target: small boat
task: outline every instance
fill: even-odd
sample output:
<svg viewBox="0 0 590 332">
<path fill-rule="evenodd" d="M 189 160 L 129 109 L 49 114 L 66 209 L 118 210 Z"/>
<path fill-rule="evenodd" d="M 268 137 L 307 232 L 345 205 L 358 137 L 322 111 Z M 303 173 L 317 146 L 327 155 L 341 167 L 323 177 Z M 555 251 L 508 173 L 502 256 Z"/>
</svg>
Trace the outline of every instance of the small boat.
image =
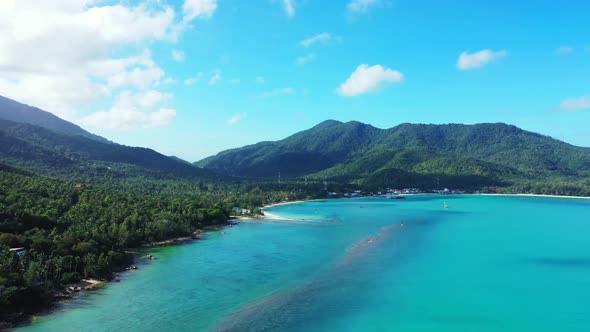
<svg viewBox="0 0 590 332">
<path fill-rule="evenodd" d="M 443 207 L 444 209 L 448 209 L 449 207 L 446 202 L 445 200 Z"/>
</svg>

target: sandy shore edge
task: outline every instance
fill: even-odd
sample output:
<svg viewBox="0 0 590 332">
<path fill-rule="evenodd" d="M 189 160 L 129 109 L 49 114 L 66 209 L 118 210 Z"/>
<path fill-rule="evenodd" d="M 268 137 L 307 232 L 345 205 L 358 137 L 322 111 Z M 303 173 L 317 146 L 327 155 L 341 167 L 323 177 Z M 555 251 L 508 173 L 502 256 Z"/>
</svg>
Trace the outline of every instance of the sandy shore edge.
<svg viewBox="0 0 590 332">
<path fill-rule="evenodd" d="M 303 220 L 305 219 L 291 218 L 285 217 L 280 215 L 268 212 L 266 209 L 278 206 L 281 206 L 293 204 L 298 204 L 307 202 L 318 201 L 324 201 L 327 199 L 314 199 L 312 200 L 300 200 L 284 202 L 269 204 L 262 207 L 263 216 L 261 219 L 288 220 Z M 581 199 L 590 199 L 590 197 L 582 196 L 549 195 L 539 194 L 505 194 L 485 193 L 477 194 L 467 193 L 465 194 L 456 194 L 450 195 L 469 195 L 492 196 L 521 197 L 531 197 L 554 198 Z M 404 194 L 404 196 L 419 195 L 440 195 L 435 193 L 421 193 L 417 194 Z M 244 219 L 250 220 L 253 218 L 245 218 Z"/>
<path fill-rule="evenodd" d="M 299 204 L 307 202 L 320 201 L 324 201 L 327 199 L 314 199 L 310 200 L 301 200 L 282 202 L 278 203 L 268 204 L 262 207 L 263 218 L 266 219 L 280 220 L 299 221 L 304 221 L 308 219 L 300 218 L 290 218 L 282 216 L 266 211 L 266 209 L 278 206 L 290 205 L 295 204 Z"/>
<path fill-rule="evenodd" d="M 576 196 L 554 195 L 532 194 L 498 194 L 486 193 L 482 193 L 478 195 L 485 196 L 498 196 L 519 197 L 535 197 L 554 198 L 558 198 L 577 199 L 590 199 L 590 197 L 584 196 Z"/>
</svg>

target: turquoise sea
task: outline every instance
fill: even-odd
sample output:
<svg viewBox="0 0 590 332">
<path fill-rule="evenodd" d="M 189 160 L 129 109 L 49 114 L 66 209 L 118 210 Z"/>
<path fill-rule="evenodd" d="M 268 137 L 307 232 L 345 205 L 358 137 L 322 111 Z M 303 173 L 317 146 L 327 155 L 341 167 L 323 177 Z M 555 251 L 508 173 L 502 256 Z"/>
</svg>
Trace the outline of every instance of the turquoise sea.
<svg viewBox="0 0 590 332">
<path fill-rule="evenodd" d="M 139 270 L 124 274 L 121 281 L 70 302 L 18 331 L 400 331 L 590 331 L 590 200 L 530 197 L 416 195 L 403 200 L 372 198 L 318 201 L 274 207 L 268 211 L 281 216 L 310 219 L 306 221 L 271 220 L 243 223 L 219 232 L 208 233 L 205 239 L 178 246 L 153 250 L 158 260 L 141 264 Z M 444 200 L 450 206 L 443 210 Z"/>
</svg>

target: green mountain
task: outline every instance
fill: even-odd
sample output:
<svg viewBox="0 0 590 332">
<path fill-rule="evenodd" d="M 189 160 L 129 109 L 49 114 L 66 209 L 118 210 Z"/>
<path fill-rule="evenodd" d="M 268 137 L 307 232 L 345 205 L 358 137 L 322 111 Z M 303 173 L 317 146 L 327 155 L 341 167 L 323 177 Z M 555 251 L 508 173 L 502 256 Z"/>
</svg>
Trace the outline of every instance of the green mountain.
<svg viewBox="0 0 590 332">
<path fill-rule="evenodd" d="M 296 177 L 321 171 L 338 164 L 361 156 L 367 152 L 367 148 L 379 133 L 379 129 L 357 122 L 342 123 L 332 120 L 328 120 L 308 130 L 300 132 L 283 140 L 275 142 L 263 142 L 241 148 L 225 151 L 196 163 L 199 166 L 232 176 L 257 177 L 276 177 L 279 171 L 286 177 Z"/>
<path fill-rule="evenodd" d="M 105 142 L 109 142 L 107 140 L 99 136 L 89 133 L 78 126 L 62 119 L 50 113 L 34 107 L 26 105 L 4 97 L 0 95 L 0 119 L 23 123 L 31 124 L 54 131 L 70 135 L 77 135 Z"/>
<path fill-rule="evenodd" d="M 0 161 L 21 168 L 34 171 L 44 175 L 57 176 L 78 181 L 93 179 L 117 179 L 133 177 L 170 178 L 197 178 L 201 177 L 212 178 L 217 176 L 211 172 L 163 155 L 150 149 L 126 146 L 112 143 L 106 143 L 80 135 L 71 135 L 46 129 L 35 125 L 4 120 L 0 120 Z"/>
<path fill-rule="evenodd" d="M 579 187 L 590 186 L 590 148 L 576 147 L 549 137 L 527 131 L 503 123 L 467 125 L 455 124 L 439 125 L 404 124 L 388 129 L 380 129 L 357 122 L 342 123 L 330 119 L 310 129 L 275 142 L 265 142 L 226 151 L 197 162 L 198 166 L 228 175 L 245 177 L 274 178 L 280 172 L 282 177 L 307 177 L 319 179 L 325 178 L 342 183 L 362 184 L 370 187 L 389 186 L 413 186 L 431 189 L 439 186 L 468 189 L 491 187 L 531 186 L 537 183 L 554 181 L 571 184 Z"/>
</svg>

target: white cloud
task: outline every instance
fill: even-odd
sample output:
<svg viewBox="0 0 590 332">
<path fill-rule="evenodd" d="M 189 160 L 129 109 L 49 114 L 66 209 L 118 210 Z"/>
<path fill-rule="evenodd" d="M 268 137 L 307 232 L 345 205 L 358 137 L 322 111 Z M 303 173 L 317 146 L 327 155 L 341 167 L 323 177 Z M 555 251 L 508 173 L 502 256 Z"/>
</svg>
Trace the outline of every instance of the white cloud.
<svg viewBox="0 0 590 332">
<path fill-rule="evenodd" d="M 150 90 L 142 92 L 134 93 L 130 93 L 126 96 L 130 99 L 129 103 L 130 105 L 134 99 L 135 101 L 134 103 L 143 108 L 152 108 L 172 98 L 172 94 L 168 93 L 163 93 L 159 91 L 155 90 Z"/>
<path fill-rule="evenodd" d="M 195 18 L 208 18 L 212 16 L 217 8 L 217 0 L 185 0 L 183 7 L 184 17 L 184 22 L 189 21 Z"/>
<path fill-rule="evenodd" d="M 128 7 L 120 4 L 109 6 L 98 6 L 89 8 L 78 16 L 70 16 L 74 24 L 83 25 L 83 28 L 89 28 L 97 33 L 99 38 L 106 41 L 113 42 L 121 42 L 140 41 L 147 38 L 164 39 L 175 39 L 177 30 L 174 24 L 174 20 L 175 14 L 173 9 L 167 6 L 159 10 L 154 11 L 148 3 L 143 3 L 133 7 Z M 50 25 L 51 28 L 55 28 L 52 24 L 59 23 L 55 22 Z"/>
<path fill-rule="evenodd" d="M 332 34 L 325 32 L 323 32 L 316 35 L 301 41 L 300 44 L 301 45 L 305 47 L 309 47 L 316 43 L 325 43 L 329 41 L 333 38 Z"/>
<path fill-rule="evenodd" d="M 179 62 L 183 62 L 185 59 L 185 54 L 183 51 L 174 49 L 172 51 L 172 56 L 173 60 Z"/>
<path fill-rule="evenodd" d="M 231 125 L 235 124 L 240 121 L 244 119 L 247 115 L 247 113 L 243 112 L 233 115 L 227 122 L 227 123 Z"/>
<path fill-rule="evenodd" d="M 554 50 L 554 53 L 558 55 L 562 55 L 569 54 L 573 52 L 574 52 L 574 48 L 570 46 L 563 45 Z"/>
<path fill-rule="evenodd" d="M 136 51 L 157 42 L 175 42 L 188 22 L 176 14 L 174 8 L 159 0 L 124 1 L 120 0 L 54 0 L 50 1 L 28 0 L 0 0 L 0 90 L 3 95 L 44 109 L 74 122 L 79 116 L 78 112 L 83 110 L 91 104 L 117 94 L 119 89 L 150 89 L 164 82 L 169 82 L 164 71 L 152 59 L 150 50 Z M 207 16 L 201 13 L 191 18 Z"/>
<path fill-rule="evenodd" d="M 220 79 L 221 81 L 221 72 L 217 72 L 209 79 L 208 84 L 209 85 L 215 85 Z"/>
<path fill-rule="evenodd" d="M 265 78 L 261 76 L 257 76 L 256 78 L 256 82 L 259 83 L 263 83 L 265 82 Z"/>
<path fill-rule="evenodd" d="M 203 78 L 204 74 L 201 72 L 200 72 L 194 77 L 188 78 L 184 80 L 184 84 L 187 85 L 192 85 L 199 81 Z"/>
<path fill-rule="evenodd" d="M 294 16 L 296 11 L 295 6 L 296 8 L 295 0 L 282 0 L 283 5 L 285 12 L 289 17 L 293 17 Z"/>
<path fill-rule="evenodd" d="M 347 8 L 351 13 L 360 14 L 365 14 L 369 12 L 373 8 L 382 5 L 381 0 L 352 0 L 347 4 Z"/>
<path fill-rule="evenodd" d="M 167 125 L 173 120 L 176 115 L 176 111 L 168 108 L 158 108 L 158 106 L 172 98 L 172 95 L 153 90 L 135 93 L 131 91 L 127 90 L 119 94 L 115 103 L 110 110 L 91 114 L 80 121 L 84 125 L 96 128 L 109 129 L 131 129 L 142 128 L 146 129 L 159 127 Z"/>
<path fill-rule="evenodd" d="M 467 70 L 479 68 L 499 58 L 506 56 L 509 53 L 505 50 L 494 51 L 492 50 L 486 49 L 474 53 L 462 52 L 459 57 L 457 63 L 457 67 L 461 70 Z"/>
<path fill-rule="evenodd" d="M 106 129 L 132 129 L 139 128 L 148 129 L 160 127 L 168 125 L 176 117 L 176 111 L 172 109 L 161 109 L 148 113 L 143 112 L 132 109 L 128 110 L 114 108 L 105 112 L 96 112 L 80 120 L 82 124 L 90 127 Z"/>
<path fill-rule="evenodd" d="M 577 98 L 573 98 L 567 99 L 561 102 L 560 106 L 559 104 L 559 109 L 566 111 L 574 111 L 585 110 L 590 109 L 590 97 L 588 96 L 584 96 Z"/>
<path fill-rule="evenodd" d="M 157 66 L 151 58 L 151 53 L 149 49 L 144 49 L 142 53 L 122 58 L 111 58 L 96 60 L 92 60 L 88 62 L 88 70 L 90 75 L 96 76 L 102 78 L 108 78 L 116 74 L 123 72 L 132 67 L 152 67 Z"/>
<path fill-rule="evenodd" d="M 315 58 L 315 55 L 312 53 L 311 53 L 304 56 L 296 58 L 296 63 L 300 65 L 303 65 L 311 61 Z"/>
<path fill-rule="evenodd" d="M 231 84 L 238 84 L 242 81 L 240 79 L 234 78 L 235 79 L 230 79 L 228 82 Z"/>
<path fill-rule="evenodd" d="M 148 88 L 158 83 L 160 79 L 164 76 L 164 72 L 160 67 L 154 66 L 156 67 L 140 68 L 134 68 L 130 70 L 121 72 L 112 76 L 108 78 L 108 83 L 109 87 L 116 88 L 127 86 L 133 86 L 139 89 L 143 89 Z"/>
<path fill-rule="evenodd" d="M 337 93 L 342 96 L 355 96 L 378 90 L 387 83 L 393 83 L 400 82 L 404 79 L 404 75 L 399 71 L 386 68 L 380 65 L 369 66 L 366 64 L 362 64 L 356 68 L 356 69 L 344 83 L 337 89 Z"/>
<path fill-rule="evenodd" d="M 261 96 L 264 98 L 266 98 L 281 95 L 294 94 L 295 92 L 295 90 L 294 89 L 290 87 L 285 87 L 287 88 L 283 88 L 272 90 L 273 91 L 264 92 Z"/>
<path fill-rule="evenodd" d="M 109 89 L 102 84 L 98 84 L 90 79 L 83 72 L 70 72 L 62 77 L 39 74 L 21 73 L 13 79 L 9 77 L 0 77 L 0 94 L 7 97 L 50 111 L 63 118 L 69 120 L 74 120 L 76 115 L 73 109 L 74 107 L 104 98 L 110 95 Z"/>
</svg>

